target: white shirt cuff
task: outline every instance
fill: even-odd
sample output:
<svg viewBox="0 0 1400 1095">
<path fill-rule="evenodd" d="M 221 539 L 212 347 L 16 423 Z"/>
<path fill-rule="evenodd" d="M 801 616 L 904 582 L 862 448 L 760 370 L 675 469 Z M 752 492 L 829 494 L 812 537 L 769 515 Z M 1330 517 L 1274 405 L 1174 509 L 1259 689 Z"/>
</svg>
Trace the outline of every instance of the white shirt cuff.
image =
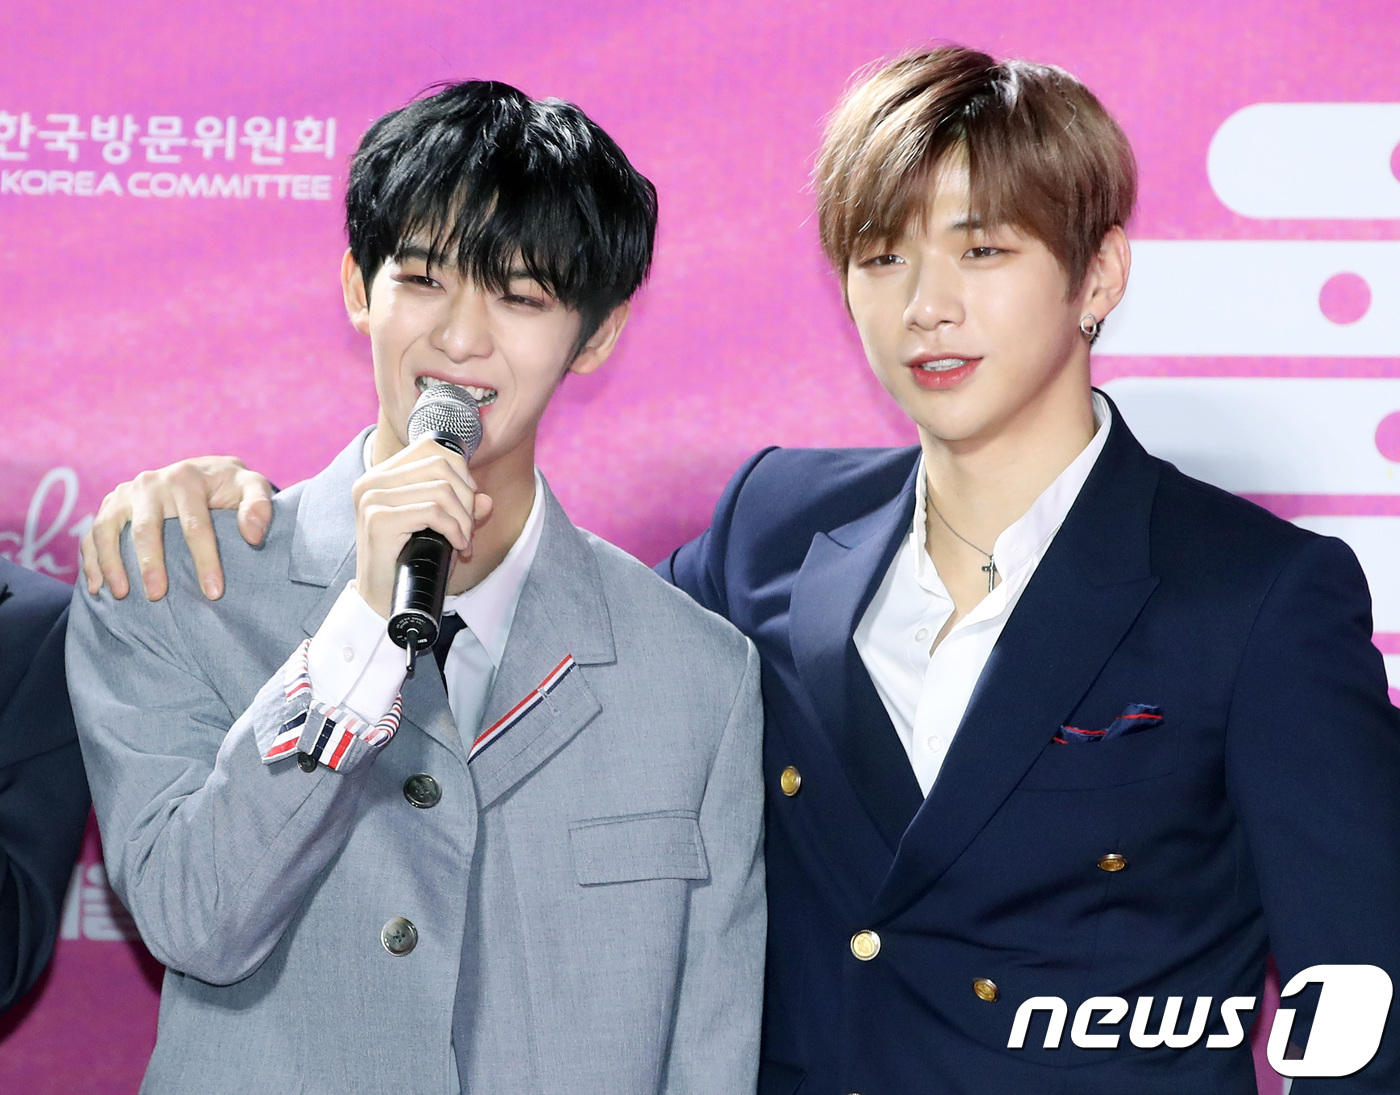
<svg viewBox="0 0 1400 1095">
<path fill-rule="evenodd" d="M 398 694 L 406 675 L 404 651 L 389 640 L 386 622 L 358 593 L 355 583 L 352 579 L 338 598 L 310 643 L 308 654 L 308 673 L 314 698 L 322 704 L 347 709 L 366 722 L 376 723 L 388 713 Z"/>
</svg>

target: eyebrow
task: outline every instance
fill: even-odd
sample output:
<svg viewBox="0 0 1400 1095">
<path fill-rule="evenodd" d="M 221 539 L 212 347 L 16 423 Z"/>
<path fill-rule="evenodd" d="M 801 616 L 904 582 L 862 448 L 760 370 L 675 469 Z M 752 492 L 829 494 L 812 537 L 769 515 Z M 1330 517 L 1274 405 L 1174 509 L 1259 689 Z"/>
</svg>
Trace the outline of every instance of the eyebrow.
<svg viewBox="0 0 1400 1095">
<path fill-rule="evenodd" d="M 408 244 L 398 248 L 394 255 L 395 261 L 401 262 L 407 260 L 420 260 L 430 264 L 436 257 L 429 249 L 417 244 Z"/>
<path fill-rule="evenodd" d="M 981 230 L 986 227 L 983 221 L 980 217 L 973 216 L 961 219 L 949 225 L 949 230 L 956 232 L 968 232 Z"/>
</svg>

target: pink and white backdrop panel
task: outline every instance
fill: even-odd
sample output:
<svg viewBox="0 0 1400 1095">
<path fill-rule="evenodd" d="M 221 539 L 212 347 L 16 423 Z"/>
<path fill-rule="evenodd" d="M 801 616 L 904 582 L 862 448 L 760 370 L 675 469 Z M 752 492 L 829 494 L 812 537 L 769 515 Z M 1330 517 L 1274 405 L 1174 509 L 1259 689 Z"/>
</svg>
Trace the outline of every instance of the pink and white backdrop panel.
<svg viewBox="0 0 1400 1095">
<path fill-rule="evenodd" d="M 823 117 L 857 67 L 940 38 L 1065 66 L 1094 88 L 1127 129 L 1142 167 L 1132 290 L 1102 341 L 1094 372 L 1150 449 L 1303 525 L 1347 539 L 1363 562 L 1375 594 L 1376 642 L 1400 686 L 1400 22 L 1393 2 L 1253 0 L 1075 5 L 1036 0 L 721 3 L 631 0 L 603 6 L 551 1 L 243 4 L 65 1 L 0 9 L 0 553 L 71 582 L 78 538 L 106 490 L 139 470 L 197 453 L 233 452 L 283 485 L 315 473 L 375 411 L 367 345 L 346 325 L 337 284 L 345 162 L 369 121 L 436 81 L 486 76 L 577 102 L 613 134 L 661 194 L 657 263 L 618 353 L 598 376 L 568 381 L 547 419 L 539 460 L 574 519 L 651 562 L 702 528 L 722 483 L 760 445 L 904 445 L 914 434 L 870 375 L 816 242 L 809 173 Z M 105 880 L 96 833 L 90 833 L 67 900 L 56 961 L 30 997 L 0 1023 L 0 1092 L 102 1094 L 134 1091 L 154 1038 L 159 968 L 142 950 Z M 1261 1090 L 1276 1093 L 1280 1080 L 1261 1065 Z"/>
</svg>

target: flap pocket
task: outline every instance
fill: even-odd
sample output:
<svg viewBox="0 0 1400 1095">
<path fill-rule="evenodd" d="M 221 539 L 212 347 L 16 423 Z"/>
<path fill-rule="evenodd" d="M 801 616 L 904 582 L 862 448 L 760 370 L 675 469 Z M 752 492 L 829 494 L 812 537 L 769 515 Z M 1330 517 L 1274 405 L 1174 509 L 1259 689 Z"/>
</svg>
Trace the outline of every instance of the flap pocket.
<svg viewBox="0 0 1400 1095">
<path fill-rule="evenodd" d="M 697 815 L 689 811 L 664 811 L 652 813 L 584 820 L 571 823 L 569 831 L 571 849 L 577 880 L 581 886 L 668 878 L 703 880 L 708 879 L 708 866 Z"/>
</svg>

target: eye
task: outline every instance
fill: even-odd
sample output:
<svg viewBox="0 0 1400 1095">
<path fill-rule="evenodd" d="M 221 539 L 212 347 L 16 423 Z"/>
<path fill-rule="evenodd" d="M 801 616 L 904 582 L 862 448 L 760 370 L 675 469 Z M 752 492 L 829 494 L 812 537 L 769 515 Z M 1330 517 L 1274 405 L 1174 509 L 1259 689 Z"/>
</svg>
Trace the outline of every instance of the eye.
<svg viewBox="0 0 1400 1095">
<path fill-rule="evenodd" d="M 988 246 L 980 246 L 969 249 L 966 253 L 966 257 L 977 259 L 990 258 L 1005 253 L 1004 249 Z"/>
<path fill-rule="evenodd" d="M 859 265 L 864 268 L 883 268 L 893 266 L 905 262 L 900 256 L 892 253 L 887 253 L 869 257 L 860 261 Z"/>
<path fill-rule="evenodd" d="M 502 301 L 508 305 L 538 310 L 545 310 L 549 305 L 549 301 L 541 298 L 524 294 L 508 293 L 502 296 Z"/>
<path fill-rule="evenodd" d="M 427 288 L 442 288 L 441 284 L 435 280 L 425 275 L 401 273 L 394 279 L 401 283 L 411 285 Z"/>
</svg>

